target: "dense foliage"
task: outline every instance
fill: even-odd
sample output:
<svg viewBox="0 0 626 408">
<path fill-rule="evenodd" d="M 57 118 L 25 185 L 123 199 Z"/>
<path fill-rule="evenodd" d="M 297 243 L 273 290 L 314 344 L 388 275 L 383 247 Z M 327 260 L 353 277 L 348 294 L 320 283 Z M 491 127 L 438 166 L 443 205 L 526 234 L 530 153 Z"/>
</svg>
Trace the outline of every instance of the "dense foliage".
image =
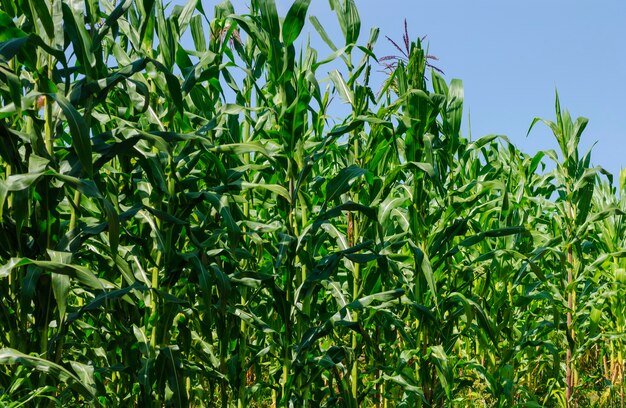
<svg viewBox="0 0 626 408">
<path fill-rule="evenodd" d="M 210 16 L 198 0 L 167 8 L 160 0 L 0 0 L 0 406 L 32 405 L 177 406 L 586 406 L 623 406 L 626 309 L 625 174 L 614 189 L 611 175 L 590 165 L 590 153 L 581 154 L 577 147 L 587 120 L 574 120 L 556 104 L 556 122 L 544 121 L 552 130 L 560 149 L 528 156 L 500 135 L 470 140 L 461 133 L 463 89 L 458 79 L 447 83 L 430 65 L 420 42 L 404 39 L 382 90 L 370 85 L 371 71 L 383 69 L 373 52 L 379 32 L 374 28 L 364 42 L 355 0 L 330 0 L 345 38 L 330 38 L 317 18 L 310 20 L 328 49 L 314 50 L 301 36 L 310 0 L 295 0 L 285 17 L 279 17 L 273 0 L 251 0 L 249 14 L 236 14 L 229 1 L 223 1 Z M 339 105 L 347 113 L 338 121 L 332 119 Z"/>
</svg>

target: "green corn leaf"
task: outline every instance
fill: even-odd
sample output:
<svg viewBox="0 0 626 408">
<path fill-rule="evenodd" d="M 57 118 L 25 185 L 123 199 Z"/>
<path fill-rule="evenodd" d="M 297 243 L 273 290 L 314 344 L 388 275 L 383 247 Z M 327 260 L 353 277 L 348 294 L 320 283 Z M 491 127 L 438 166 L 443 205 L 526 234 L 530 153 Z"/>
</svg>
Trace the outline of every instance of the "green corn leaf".
<svg viewBox="0 0 626 408">
<path fill-rule="evenodd" d="M 343 18 L 345 21 L 345 29 L 344 33 L 345 37 L 346 45 L 355 44 L 358 40 L 360 33 L 361 26 L 361 22 L 357 8 L 354 0 L 344 0 L 344 8 L 342 11 L 344 16 Z"/>
<path fill-rule="evenodd" d="M 9 176 L 6 180 L 2 180 L 2 184 L 7 191 L 17 191 L 25 189 L 29 187 L 34 183 L 39 180 L 39 178 L 43 176 L 45 172 L 38 172 L 34 173 L 17 174 Z"/>
<path fill-rule="evenodd" d="M 230 307 L 226 310 L 235 316 L 239 317 L 242 320 L 247 324 L 262 332 L 267 333 L 274 333 L 275 331 L 259 317 L 238 308 Z"/>
<path fill-rule="evenodd" d="M 446 116 L 449 123 L 451 136 L 458 136 L 460 132 L 463 112 L 462 112 L 464 93 L 463 82 L 457 79 L 453 79 L 450 84 L 448 96 L 448 103 L 446 109 Z"/>
<path fill-rule="evenodd" d="M 22 38 L 26 36 L 27 34 L 16 26 L 11 17 L 4 11 L 0 9 L 0 44 L 4 42 L 9 40 Z"/>
<path fill-rule="evenodd" d="M 215 17 L 218 19 L 224 19 L 234 14 L 235 12 L 234 8 L 230 0 L 224 0 L 215 5 Z"/>
<path fill-rule="evenodd" d="M 334 51 L 335 51 L 339 50 L 330 37 L 327 33 L 323 26 L 320 22 L 317 17 L 313 16 L 312 15 L 309 19 L 312 24 L 317 31 L 320 35 L 325 43 Z"/>
<path fill-rule="evenodd" d="M 441 384 L 445 392 L 448 399 L 451 399 L 452 395 L 452 391 L 453 383 L 454 382 L 452 369 L 449 363 L 447 354 L 445 352 L 442 346 L 440 345 L 430 347 L 430 355 L 434 362 L 437 369 L 437 374 Z"/>
<path fill-rule="evenodd" d="M 55 30 L 54 23 L 51 15 L 48 6 L 44 0 L 27 0 L 32 12 L 34 17 L 40 22 L 49 38 L 53 38 Z"/>
<path fill-rule="evenodd" d="M 0 42 L 0 52 L 1 62 L 6 63 L 12 59 L 22 47 L 26 45 L 29 41 L 29 37 L 23 36 L 18 36 L 14 38 L 10 38 Z"/>
<path fill-rule="evenodd" d="M 276 184 L 258 183 L 254 183 L 242 182 L 240 185 L 243 190 L 250 189 L 265 189 L 270 191 L 286 199 L 290 204 L 292 200 L 287 189 L 282 186 Z"/>
<path fill-rule="evenodd" d="M 78 265 L 67 264 L 51 261 L 39 261 L 26 258 L 11 258 L 8 262 L 0 267 L 0 278 L 4 278 L 8 276 L 13 269 L 21 266 L 30 265 L 34 265 L 51 272 L 66 275 L 77 280 L 83 284 L 93 289 L 101 290 L 114 287 L 114 285 L 104 280 L 100 279 L 89 269 Z"/>
<path fill-rule="evenodd" d="M 93 365 L 84 364 L 76 361 L 70 361 L 70 365 L 80 380 L 82 384 L 88 385 L 91 388 L 95 388 L 96 386 L 94 378 L 94 374 L 95 370 Z"/>
<path fill-rule="evenodd" d="M 0 66 L 0 78 L 1 80 L 4 76 L 4 80 L 7 84 L 9 88 L 9 92 L 11 101 L 17 106 L 21 106 L 22 104 L 21 98 L 22 96 L 21 94 L 22 90 L 20 81 L 17 75 L 13 74 L 11 71 L 7 70 Z"/>
<path fill-rule="evenodd" d="M 200 52 L 204 52 L 207 50 L 206 39 L 202 22 L 202 16 L 198 15 L 194 15 L 190 21 L 190 25 L 192 37 L 196 50 Z"/>
<path fill-rule="evenodd" d="M 257 152 L 269 157 L 271 156 L 270 153 L 264 145 L 258 142 L 246 142 L 248 143 L 225 144 L 214 146 L 208 150 L 217 153 L 230 153 L 238 155 L 249 153 Z"/>
<path fill-rule="evenodd" d="M 51 277 L 53 293 L 59 309 L 59 314 L 62 322 L 64 321 L 67 307 L 67 301 L 71 286 L 69 276 L 53 272 Z M 71 253 L 48 250 L 51 261 L 63 264 L 70 264 L 72 255 Z"/>
<path fill-rule="evenodd" d="M 227 304 L 227 301 L 232 291 L 232 287 L 228 276 L 219 266 L 215 264 L 211 264 L 210 269 L 214 275 L 214 279 L 217 285 L 222 302 L 222 304 Z"/>
<path fill-rule="evenodd" d="M 152 53 L 154 33 L 154 29 L 156 14 L 154 9 L 155 7 L 156 0 L 141 0 L 137 2 L 137 6 L 139 13 L 139 19 L 140 23 L 139 32 L 139 36 L 146 55 L 152 57 Z"/>
<path fill-rule="evenodd" d="M 94 38 L 94 44 L 101 44 L 101 42 L 108 32 L 116 25 L 118 20 L 124 15 L 133 4 L 133 0 L 125 0 L 118 3 L 113 11 L 109 13 L 104 22 L 98 31 L 98 35 Z"/>
<path fill-rule="evenodd" d="M 290 8 L 285 18 L 282 29 L 282 36 L 285 46 L 290 46 L 299 36 L 305 23 L 307 11 L 310 4 L 311 0 L 296 0 Z"/>
<path fill-rule="evenodd" d="M 120 235 L 120 225 L 117 212 L 111 203 L 107 200 L 103 200 L 102 202 L 106 215 L 107 219 L 108 229 L 109 242 L 112 256 L 116 256 L 118 252 L 119 241 Z"/>
<path fill-rule="evenodd" d="M 331 180 L 327 183 L 326 190 L 326 202 L 330 202 L 350 190 L 351 183 L 354 179 L 366 174 L 368 171 L 355 165 L 352 165 L 339 171 L 339 173 Z"/>
<path fill-rule="evenodd" d="M 84 313 L 97 310 L 102 308 L 110 302 L 124 297 L 136 290 L 143 292 L 148 291 L 148 287 L 136 281 L 133 285 L 120 289 L 106 291 L 98 295 L 90 302 L 80 308 L 77 312 L 71 313 L 68 316 L 67 322 L 70 323 L 81 317 Z"/>
<path fill-rule="evenodd" d="M 32 369 L 46 373 L 59 382 L 67 383 L 73 389 L 88 400 L 92 400 L 95 396 L 95 392 L 90 383 L 85 383 L 78 377 L 59 365 L 47 360 L 33 356 L 24 354 L 14 349 L 8 348 L 0 349 L 0 364 L 6 365 L 19 364 Z"/>
<path fill-rule="evenodd" d="M 51 279 L 52 277 L 52 285 L 53 291 L 59 310 L 59 314 L 62 321 L 66 320 L 65 319 L 67 307 L 67 299 L 70 292 L 70 281 L 69 276 L 55 273 L 53 273 Z"/>
<path fill-rule="evenodd" d="M 29 46 L 42 48 L 47 53 L 51 55 L 67 69 L 67 62 L 64 54 L 62 50 L 55 49 L 46 43 L 38 36 L 34 34 L 30 34 L 26 37 L 13 38 L 0 43 L 0 62 L 7 62 L 12 58 L 23 48 Z M 36 62 L 32 54 L 25 53 L 26 60 L 25 63 L 29 68 L 33 68 Z"/>
<path fill-rule="evenodd" d="M 158 1 L 156 3 L 156 32 L 159 43 L 158 47 L 161 61 L 166 68 L 161 72 L 168 73 L 172 71 L 175 59 L 176 52 L 177 40 L 174 36 L 174 31 L 170 21 L 165 18 L 164 10 L 162 2 Z M 168 88 L 170 85 L 168 82 Z"/>
<path fill-rule="evenodd" d="M 274 0 L 258 0 L 259 9 L 260 9 L 263 26 L 269 35 L 269 39 L 276 39 L 280 38 L 280 25 L 276 5 Z"/>
<path fill-rule="evenodd" d="M 196 10 L 199 0 L 188 0 L 178 15 L 178 23 L 177 25 L 179 30 L 178 37 L 180 37 L 187 29 L 193 16 L 193 12 Z"/>
<path fill-rule="evenodd" d="M 59 94 L 46 94 L 56 101 L 59 105 L 68 122 L 73 144 L 73 148 L 77 155 L 83 168 L 87 175 L 92 176 L 93 172 L 92 151 L 89 128 L 83 117 L 63 95 Z"/>
<path fill-rule="evenodd" d="M 435 307 L 438 308 L 439 307 L 438 303 L 437 288 L 436 282 L 434 274 L 430 260 L 427 254 L 420 248 L 411 242 L 410 243 L 414 256 L 415 264 L 419 271 L 423 274 L 425 278 L 432 297 L 435 302 Z"/>
<path fill-rule="evenodd" d="M 64 2 L 62 6 L 65 29 L 73 45 L 73 49 L 76 55 L 81 68 L 88 78 L 93 78 L 95 74 L 94 70 L 96 66 L 95 56 L 92 47 L 92 39 L 85 27 L 83 15 L 72 9 L 70 5 Z"/>
<path fill-rule="evenodd" d="M 383 377 L 385 380 L 402 386 L 402 389 L 410 393 L 414 393 L 418 395 L 420 399 L 425 401 L 425 396 L 424 396 L 422 388 L 408 382 L 405 378 L 400 375 L 391 376 L 387 374 L 384 374 Z"/>
<path fill-rule="evenodd" d="M 396 289 L 375 294 L 371 295 L 365 296 L 348 304 L 346 307 L 355 310 L 363 309 L 369 306 L 375 302 L 380 302 L 382 303 L 402 297 L 405 292 L 404 289 L 398 288 L 400 289 Z"/>
<path fill-rule="evenodd" d="M 82 193 L 83 194 L 88 197 L 102 200 L 103 198 L 96 185 L 93 181 L 89 180 L 81 179 L 61 174 L 58 174 L 50 170 L 48 170 L 43 174 L 52 176 L 66 183 Z"/>
<path fill-rule="evenodd" d="M 334 70 L 330 72 L 330 78 L 332 81 L 341 98 L 347 103 L 354 106 L 354 95 L 352 91 L 344 80 L 341 74 L 338 70 Z"/>
<path fill-rule="evenodd" d="M 314 224 L 314 229 L 318 228 L 325 221 L 340 215 L 345 211 L 356 211 L 361 213 L 368 217 L 369 219 L 374 220 L 376 219 L 376 212 L 374 208 L 348 201 L 337 206 L 320 214 Z"/>
</svg>

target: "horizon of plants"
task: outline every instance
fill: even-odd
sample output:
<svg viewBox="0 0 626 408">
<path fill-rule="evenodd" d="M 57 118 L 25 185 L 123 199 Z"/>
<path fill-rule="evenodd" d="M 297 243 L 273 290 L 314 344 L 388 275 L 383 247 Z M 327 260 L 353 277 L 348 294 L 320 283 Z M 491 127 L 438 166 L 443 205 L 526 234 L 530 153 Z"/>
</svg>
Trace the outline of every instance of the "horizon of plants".
<svg viewBox="0 0 626 408">
<path fill-rule="evenodd" d="M 274 0 L 251 0 L 247 14 L 237 14 L 229 0 L 218 3 L 211 16 L 199 0 L 171 6 L 159 0 L 19 0 L 0 0 L 0 377 L 0 406 L 142 406 L 277 407 L 588 406 L 623 407 L 626 322 L 626 171 L 615 177 L 601 167 L 591 167 L 591 152 L 578 152 L 587 118 L 573 119 L 556 98 L 554 121 L 534 118 L 553 132 L 559 148 L 526 155 L 504 136 L 488 135 L 471 141 L 461 133 L 464 92 L 461 80 L 446 81 L 420 39 L 411 40 L 405 25 L 402 41 L 391 40 L 399 56 L 376 56 L 377 28 L 364 32 L 355 0 L 329 0 L 343 37 L 331 38 L 317 17 L 307 17 L 327 48 L 319 51 L 301 40 L 311 0 L 294 0 L 285 16 L 279 16 Z M 372 71 L 384 68 L 387 76 L 381 89 L 372 88 Z M 347 108 L 339 121 L 333 108 L 339 102 Z"/>
</svg>

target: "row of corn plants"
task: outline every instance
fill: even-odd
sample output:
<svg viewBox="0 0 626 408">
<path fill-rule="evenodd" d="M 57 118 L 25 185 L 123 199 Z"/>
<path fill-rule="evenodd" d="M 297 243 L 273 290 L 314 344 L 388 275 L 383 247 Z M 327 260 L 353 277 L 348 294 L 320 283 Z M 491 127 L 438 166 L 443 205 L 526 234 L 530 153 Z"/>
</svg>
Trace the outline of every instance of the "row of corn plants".
<svg viewBox="0 0 626 408">
<path fill-rule="evenodd" d="M 332 39 L 319 19 L 307 15 L 311 0 L 296 0 L 281 17 L 273 0 L 252 0 L 242 15 L 226 0 L 208 10 L 200 0 L 171 6 L 159 0 L 21 0 L 0 0 L 0 375 L 0 405 L 5 406 L 293 406 L 424 406 L 624 406 L 626 305 L 626 172 L 616 179 L 577 150 L 587 119 L 574 119 L 556 103 L 556 122 L 536 118 L 552 130 L 559 149 L 527 155 L 504 136 L 490 135 L 473 140 L 462 132 L 464 90 L 461 80 L 446 81 L 419 39 L 411 41 L 406 28 L 401 41 L 391 41 L 399 56 L 376 57 L 379 29 L 363 30 L 355 0 L 329 0 L 343 36 Z M 310 45 L 311 36 L 320 38 L 321 50 Z M 302 34 L 308 17 L 315 32 Z M 384 68 L 383 87 L 373 84 Z"/>
</svg>

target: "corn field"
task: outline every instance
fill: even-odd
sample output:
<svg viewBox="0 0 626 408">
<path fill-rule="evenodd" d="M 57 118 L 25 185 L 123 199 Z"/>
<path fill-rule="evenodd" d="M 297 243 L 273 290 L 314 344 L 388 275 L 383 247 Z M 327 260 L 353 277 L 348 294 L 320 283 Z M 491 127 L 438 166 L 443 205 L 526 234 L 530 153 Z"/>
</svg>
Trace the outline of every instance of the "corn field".
<svg viewBox="0 0 626 408">
<path fill-rule="evenodd" d="M 181 407 L 587 407 L 624 407 L 626 311 L 626 171 L 615 178 L 577 148 L 588 120 L 572 118 L 556 99 L 554 120 L 529 119 L 530 127 L 549 126 L 559 148 L 527 155 L 504 136 L 490 135 L 474 139 L 462 135 L 464 89 L 460 79 L 445 80 L 419 38 L 393 42 L 401 56 L 383 57 L 373 53 L 380 31 L 362 29 L 355 0 L 329 0 L 337 21 L 323 21 L 307 14 L 310 0 L 296 0 L 281 17 L 273 0 L 253 0 L 242 14 L 227 0 L 214 6 L 198 0 L 171 6 L 159 0 L 0 0 L 0 407 L 42 406 Z M 344 36 L 332 39 L 324 28 L 336 24 Z M 312 48 L 308 35 L 320 38 L 321 49 Z M 383 86 L 373 84 L 372 76 L 383 76 Z M 308 20 L 315 31 L 302 30 Z"/>
</svg>

